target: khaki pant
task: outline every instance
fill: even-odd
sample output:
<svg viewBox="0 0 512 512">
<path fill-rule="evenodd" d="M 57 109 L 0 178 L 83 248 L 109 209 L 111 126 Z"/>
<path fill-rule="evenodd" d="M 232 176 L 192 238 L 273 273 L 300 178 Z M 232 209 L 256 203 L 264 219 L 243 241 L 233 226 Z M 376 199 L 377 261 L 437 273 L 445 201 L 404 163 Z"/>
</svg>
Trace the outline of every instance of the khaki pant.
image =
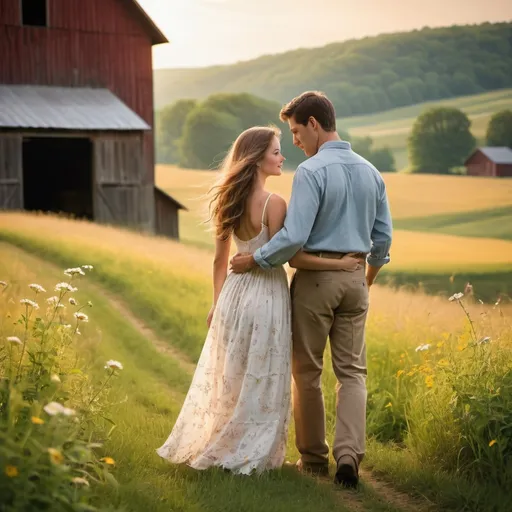
<svg viewBox="0 0 512 512">
<path fill-rule="evenodd" d="M 365 452 L 366 380 L 367 371 L 366 362 L 365 326 L 368 307 L 368 290 L 365 277 L 365 268 L 353 272 L 335 271 L 313 271 L 297 270 L 291 285 L 293 342 L 293 407 L 296 430 L 296 444 L 304 462 L 319 463 L 328 463 L 329 448 L 326 441 L 324 400 L 321 388 L 321 376 L 323 365 L 323 356 L 328 336 L 330 340 L 333 368 L 338 382 L 337 389 L 336 426 L 333 453 L 336 462 L 342 455 L 350 455 L 360 462 Z"/>
</svg>

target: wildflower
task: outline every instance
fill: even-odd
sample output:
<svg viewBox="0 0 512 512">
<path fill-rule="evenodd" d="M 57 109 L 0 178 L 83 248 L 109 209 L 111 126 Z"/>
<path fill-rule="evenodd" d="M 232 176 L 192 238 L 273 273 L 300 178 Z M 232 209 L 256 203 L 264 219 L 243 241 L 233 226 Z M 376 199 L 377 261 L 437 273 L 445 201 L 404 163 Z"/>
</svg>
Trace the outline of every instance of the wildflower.
<svg viewBox="0 0 512 512">
<path fill-rule="evenodd" d="M 77 335 L 81 335 L 81 331 L 77 328 L 75 332 Z"/>
<path fill-rule="evenodd" d="M 460 351 L 462 351 L 466 349 L 467 347 L 467 343 L 461 343 L 457 346 L 457 350 Z"/>
<path fill-rule="evenodd" d="M 60 377 L 56 374 L 52 374 L 50 380 L 55 383 L 60 383 L 61 381 Z"/>
<path fill-rule="evenodd" d="M 18 336 L 10 336 L 8 338 L 7 336 L 7 341 L 11 343 L 11 344 L 15 344 L 22 345 L 22 343 Z"/>
<path fill-rule="evenodd" d="M 77 485 L 82 485 L 89 486 L 89 483 L 85 478 L 81 477 L 74 477 L 71 482 Z"/>
<path fill-rule="evenodd" d="M 90 301 L 88 301 L 87 306 L 92 308 L 93 306 L 92 302 Z"/>
<path fill-rule="evenodd" d="M 101 459 L 99 459 L 109 465 L 115 465 L 115 462 L 113 458 L 109 457 L 104 457 Z"/>
<path fill-rule="evenodd" d="M 77 320 L 85 322 L 85 323 L 88 322 L 88 316 L 85 314 L 81 312 L 75 312 L 74 315 L 75 318 L 77 318 Z"/>
<path fill-rule="evenodd" d="M 397 375 L 396 373 L 397 378 L 404 374 L 405 372 L 405 371 L 401 369 L 399 371 L 398 369 Z"/>
<path fill-rule="evenodd" d="M 461 299 L 464 295 L 464 294 L 460 292 L 451 296 L 448 300 L 451 301 L 457 300 L 457 301 Z"/>
<path fill-rule="evenodd" d="M 69 299 L 69 303 L 74 306 L 77 306 L 78 304 L 78 303 L 75 298 L 71 297 Z"/>
<path fill-rule="evenodd" d="M 19 303 L 24 304 L 31 307 L 36 310 L 39 309 L 39 305 L 35 302 L 29 299 L 21 299 Z"/>
<path fill-rule="evenodd" d="M 15 466 L 9 465 L 7 465 L 5 469 L 5 473 L 10 479 L 19 475 L 19 471 L 18 470 Z"/>
<path fill-rule="evenodd" d="M 86 270 L 92 270 L 94 267 L 91 265 L 82 265 L 82 268 Z"/>
<path fill-rule="evenodd" d="M 113 360 L 108 360 L 104 368 L 107 369 L 117 369 L 122 370 L 123 368 L 122 362 L 121 364 L 120 362 Z"/>
<path fill-rule="evenodd" d="M 491 447 L 498 442 L 496 441 L 498 440 L 494 439 L 489 442 L 489 447 Z"/>
<path fill-rule="evenodd" d="M 427 375 L 427 377 L 425 379 L 425 384 L 426 384 L 428 388 L 432 388 L 434 383 L 433 376 L 431 375 Z"/>
<path fill-rule="evenodd" d="M 421 344 L 414 350 L 417 352 L 426 351 L 430 349 L 431 345 L 429 344 Z"/>
<path fill-rule="evenodd" d="M 50 305 L 55 305 L 59 303 L 59 298 L 57 296 L 53 296 L 46 299 L 46 302 Z"/>
<path fill-rule="evenodd" d="M 48 454 L 49 452 L 51 462 L 55 464 L 61 464 L 64 460 L 62 453 L 58 450 L 54 448 L 48 448 Z"/>
<path fill-rule="evenodd" d="M 64 304 L 60 303 L 56 305 L 56 308 L 59 309 L 65 309 L 65 308 Z"/>
<path fill-rule="evenodd" d="M 72 325 L 70 324 L 64 324 L 61 326 L 65 329 L 69 329 L 72 328 Z"/>
<path fill-rule="evenodd" d="M 78 274 L 83 276 L 85 273 L 80 267 L 76 267 L 74 268 L 70 268 L 65 270 L 64 273 L 66 275 L 69 277 L 73 277 L 73 276 Z"/>
<path fill-rule="evenodd" d="M 39 293 L 43 293 L 47 291 L 40 285 L 34 283 L 29 285 L 29 288 L 36 292 L 36 294 Z"/>
<path fill-rule="evenodd" d="M 45 412 L 50 415 L 53 416 L 60 414 L 62 414 L 66 416 L 71 416 L 76 414 L 76 411 L 72 409 L 64 407 L 63 405 L 57 402 L 51 402 L 45 406 L 44 407 Z"/>
<path fill-rule="evenodd" d="M 5 287 L 7 286 L 7 282 L 3 281 L 0 281 L 0 286 Z"/>
<path fill-rule="evenodd" d="M 31 418 L 31 422 L 36 425 L 41 425 L 45 423 L 44 420 L 36 416 L 32 416 Z"/>
<path fill-rule="evenodd" d="M 58 283 L 55 287 L 55 291 L 60 292 L 64 290 L 72 293 L 77 291 L 78 289 L 75 287 L 74 287 L 68 283 L 64 282 L 60 282 L 62 283 Z"/>
<path fill-rule="evenodd" d="M 482 338 L 476 343 L 479 345 L 486 344 L 490 342 L 491 340 L 492 339 L 488 336 Z"/>
<path fill-rule="evenodd" d="M 385 407 L 385 408 L 389 408 L 392 407 L 392 402 L 389 402 Z"/>
</svg>

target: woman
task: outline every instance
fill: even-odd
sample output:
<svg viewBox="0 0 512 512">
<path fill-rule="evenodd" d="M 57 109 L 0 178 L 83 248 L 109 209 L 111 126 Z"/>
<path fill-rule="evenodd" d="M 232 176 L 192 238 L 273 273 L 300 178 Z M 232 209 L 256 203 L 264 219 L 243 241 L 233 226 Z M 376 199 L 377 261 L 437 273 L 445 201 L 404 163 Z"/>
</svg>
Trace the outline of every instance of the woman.
<svg viewBox="0 0 512 512">
<path fill-rule="evenodd" d="M 280 149 L 279 132 L 276 128 L 254 127 L 245 131 L 237 138 L 223 164 L 221 181 L 213 188 L 213 198 L 210 206 L 216 234 L 216 245 L 213 276 L 214 291 L 213 304 L 207 320 L 209 330 L 190 389 L 171 435 L 157 453 L 170 462 L 187 464 L 196 469 L 218 466 L 236 473 L 247 474 L 280 467 L 284 460 L 290 408 L 291 351 L 290 303 L 287 276 L 283 266 L 269 270 L 255 269 L 245 274 L 227 273 L 231 239 L 235 242 L 238 252 L 253 252 L 267 242 L 283 225 L 287 206 L 283 199 L 264 190 L 267 177 L 281 175 L 284 159 Z M 291 263 L 294 267 L 315 270 L 355 270 L 361 262 L 350 255 L 338 260 L 324 259 L 299 251 Z"/>
</svg>

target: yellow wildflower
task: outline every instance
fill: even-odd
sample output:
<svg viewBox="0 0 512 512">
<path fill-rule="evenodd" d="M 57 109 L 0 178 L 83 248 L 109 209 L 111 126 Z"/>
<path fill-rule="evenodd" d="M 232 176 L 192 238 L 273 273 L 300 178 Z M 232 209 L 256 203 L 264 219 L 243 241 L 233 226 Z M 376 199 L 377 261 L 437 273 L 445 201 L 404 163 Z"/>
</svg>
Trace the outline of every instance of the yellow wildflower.
<svg viewBox="0 0 512 512">
<path fill-rule="evenodd" d="M 489 447 L 491 447 L 498 442 L 496 441 L 498 440 L 494 439 L 489 442 Z"/>
<path fill-rule="evenodd" d="M 426 384 L 428 388 L 432 388 L 434 383 L 434 380 L 432 375 L 427 375 L 427 377 L 425 379 L 425 384 Z"/>
<path fill-rule="evenodd" d="M 102 461 L 109 465 L 115 465 L 115 462 L 113 458 L 109 457 L 105 457 L 100 460 Z"/>
<path fill-rule="evenodd" d="M 399 371 L 398 369 L 397 375 L 396 373 L 397 378 L 404 374 L 405 372 L 405 371 L 401 369 Z"/>
<path fill-rule="evenodd" d="M 18 470 L 15 466 L 9 465 L 7 465 L 5 469 L 5 473 L 10 479 L 19 475 L 19 471 Z"/>
<path fill-rule="evenodd" d="M 392 402 L 389 402 L 385 407 L 385 408 L 389 408 L 392 407 Z"/>
<path fill-rule="evenodd" d="M 44 420 L 38 417 L 34 416 L 31 417 L 31 421 L 33 424 L 40 425 L 41 425 L 45 423 Z"/>
<path fill-rule="evenodd" d="M 58 450 L 54 448 L 48 448 L 48 452 L 50 456 L 52 463 L 57 464 L 61 464 L 64 460 L 62 453 Z"/>
</svg>

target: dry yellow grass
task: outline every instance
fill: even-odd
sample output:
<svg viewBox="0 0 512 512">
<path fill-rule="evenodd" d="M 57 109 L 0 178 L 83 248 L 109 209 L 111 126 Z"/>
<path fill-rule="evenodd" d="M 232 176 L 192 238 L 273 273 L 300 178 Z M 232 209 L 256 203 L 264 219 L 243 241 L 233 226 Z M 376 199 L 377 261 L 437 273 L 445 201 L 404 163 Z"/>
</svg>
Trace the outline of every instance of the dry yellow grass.
<svg viewBox="0 0 512 512">
<path fill-rule="evenodd" d="M 491 208 L 512 204 L 512 180 L 474 177 L 431 175 L 418 175 L 389 173 L 383 175 L 387 186 L 392 212 L 394 218 L 418 217 L 446 213 L 453 213 Z M 217 175 L 210 171 L 185 170 L 177 167 L 159 165 L 156 169 L 156 180 L 159 186 L 170 193 L 185 204 L 192 212 L 198 212 L 205 203 L 204 195 Z M 285 173 L 281 177 L 268 180 L 269 190 L 278 193 L 288 200 L 290 195 L 293 173 Z"/>
</svg>

